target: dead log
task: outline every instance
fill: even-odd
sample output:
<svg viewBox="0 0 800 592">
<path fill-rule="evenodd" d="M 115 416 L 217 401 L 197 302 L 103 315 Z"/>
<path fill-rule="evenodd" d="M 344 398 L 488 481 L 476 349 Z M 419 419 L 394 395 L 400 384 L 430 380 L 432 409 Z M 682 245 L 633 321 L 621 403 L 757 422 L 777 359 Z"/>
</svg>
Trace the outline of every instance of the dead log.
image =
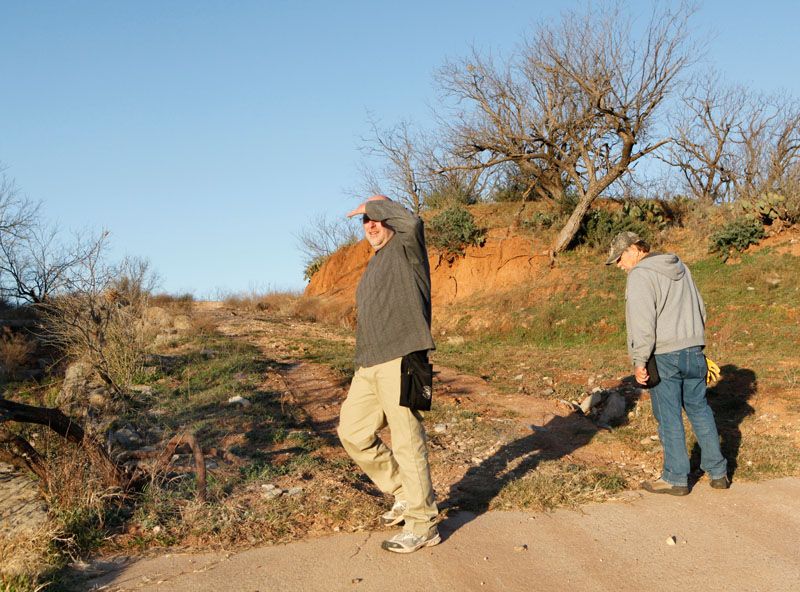
<svg viewBox="0 0 800 592">
<path fill-rule="evenodd" d="M 32 406 L 0 398 L 0 423 L 7 421 L 13 421 L 21 423 L 30 423 L 48 427 L 68 441 L 78 445 L 85 450 L 93 463 L 102 470 L 109 484 L 125 489 L 129 486 L 129 477 L 122 468 L 113 461 L 100 443 L 86 433 L 80 424 L 56 408 L 51 408 Z"/>
<path fill-rule="evenodd" d="M 134 480 L 137 484 L 143 481 L 148 474 L 152 475 L 166 471 L 170 464 L 172 457 L 180 446 L 188 446 L 193 453 L 194 469 L 196 475 L 197 495 L 198 501 L 206 502 L 206 481 L 205 456 L 196 438 L 193 434 L 188 433 L 174 436 L 170 439 L 162 452 L 137 450 L 125 452 L 118 456 L 118 461 L 123 462 L 130 460 L 156 459 L 149 473 L 143 472 Z"/>
<path fill-rule="evenodd" d="M 187 433 L 175 436 L 169 440 L 164 450 L 158 458 L 154 466 L 154 472 L 165 470 L 169 464 L 173 455 L 179 446 L 184 445 L 188 445 L 192 451 L 194 459 L 196 476 L 197 499 L 202 502 L 206 502 L 206 474 L 204 454 L 195 436 Z"/>
<path fill-rule="evenodd" d="M 49 475 L 44 460 L 41 456 L 30 444 L 27 440 L 18 435 L 9 432 L 5 430 L 0 430 L 0 459 L 12 465 L 18 469 L 24 470 L 28 470 L 36 475 L 40 480 L 40 486 L 45 490 L 49 482 Z"/>
<path fill-rule="evenodd" d="M 140 485 L 143 480 L 141 475 L 134 476 L 129 473 L 119 464 L 112 459 L 100 443 L 86 433 L 80 424 L 56 408 L 37 407 L 0 398 L 0 422 L 11 421 L 41 425 L 49 428 L 67 440 L 80 446 L 87 454 L 94 466 L 102 470 L 108 483 L 126 490 Z M 163 453 L 149 452 L 129 453 L 128 458 L 157 458 L 152 473 L 157 473 L 166 469 L 176 449 L 183 445 L 189 446 L 194 458 L 197 486 L 197 498 L 202 502 L 206 502 L 206 475 L 204 454 L 194 434 L 183 434 L 175 436 L 169 440 Z M 0 435 L 0 444 L 5 445 L 0 451 L 0 458 L 19 468 L 31 470 L 46 484 L 49 480 L 45 463 L 36 450 L 25 439 L 3 431 Z"/>
</svg>

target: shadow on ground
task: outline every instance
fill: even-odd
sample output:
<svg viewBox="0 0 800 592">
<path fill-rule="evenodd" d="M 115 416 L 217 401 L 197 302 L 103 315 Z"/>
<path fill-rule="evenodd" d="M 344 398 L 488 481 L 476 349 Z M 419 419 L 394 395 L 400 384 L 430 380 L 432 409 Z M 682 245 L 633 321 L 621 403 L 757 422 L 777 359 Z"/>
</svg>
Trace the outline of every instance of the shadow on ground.
<svg viewBox="0 0 800 592">
<path fill-rule="evenodd" d="M 758 388 L 757 377 L 753 370 L 732 365 L 726 365 L 721 368 L 721 377 L 717 384 L 708 389 L 708 401 L 713 411 L 721 441 L 721 450 L 728 462 L 728 475 L 733 477 L 738 467 L 738 458 L 742 441 L 741 424 L 745 418 L 753 414 L 755 409 L 748 402 L 756 393 Z M 700 447 L 696 442 L 692 449 L 690 458 L 692 470 L 691 482 L 695 482 L 702 474 L 699 468 L 700 462 Z"/>
<path fill-rule="evenodd" d="M 441 524 L 446 533 L 453 532 L 490 508 L 492 501 L 506 485 L 525 476 L 542 462 L 562 458 L 589 444 L 600 428 L 578 411 L 567 416 L 557 416 L 542 427 L 532 426 L 532 433 L 507 444 L 479 465 L 470 468 L 461 480 L 451 487 L 444 506 L 467 511 L 455 513 Z M 756 375 L 752 370 L 727 364 L 721 369 L 722 379 L 708 391 L 708 401 L 714 412 L 721 439 L 722 452 L 728 460 L 730 475 L 735 473 L 742 440 L 740 425 L 746 417 L 753 414 L 755 409 L 747 402 L 757 391 Z M 630 389 L 632 382 L 632 376 L 613 388 L 625 391 L 628 409 L 636 405 L 639 398 L 638 389 Z M 691 452 L 692 467 L 700 467 L 700 450 L 696 443 Z M 703 473 L 694 470 L 689 482 L 694 483 Z M 626 418 L 618 425 L 625 425 Z"/>
</svg>

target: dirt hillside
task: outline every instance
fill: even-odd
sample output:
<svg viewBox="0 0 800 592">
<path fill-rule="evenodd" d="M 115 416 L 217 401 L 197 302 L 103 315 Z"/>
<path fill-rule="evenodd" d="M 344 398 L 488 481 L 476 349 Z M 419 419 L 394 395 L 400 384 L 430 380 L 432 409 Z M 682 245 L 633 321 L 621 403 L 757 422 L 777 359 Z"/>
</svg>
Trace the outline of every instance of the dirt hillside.
<svg viewBox="0 0 800 592">
<path fill-rule="evenodd" d="M 547 273 L 549 261 L 544 244 L 519 236 L 506 236 L 506 230 L 497 230 L 490 233 L 484 245 L 479 247 L 468 247 L 463 257 L 448 258 L 432 249 L 428 251 L 432 284 L 432 298 L 434 306 L 449 304 L 466 298 L 478 292 L 504 291 L 523 282 L 529 282 Z M 305 291 L 305 295 L 328 297 L 353 302 L 358 281 L 372 254 L 372 250 L 366 241 L 362 240 L 335 253 L 312 278 Z"/>
</svg>

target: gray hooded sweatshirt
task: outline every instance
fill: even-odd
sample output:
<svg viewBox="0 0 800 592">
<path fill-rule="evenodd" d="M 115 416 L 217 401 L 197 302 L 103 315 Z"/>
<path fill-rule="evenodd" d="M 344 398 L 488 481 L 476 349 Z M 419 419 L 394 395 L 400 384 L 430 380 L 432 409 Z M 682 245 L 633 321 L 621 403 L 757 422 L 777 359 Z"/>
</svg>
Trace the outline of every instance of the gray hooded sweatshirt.
<svg viewBox="0 0 800 592">
<path fill-rule="evenodd" d="M 689 270 L 675 254 L 651 254 L 640 261 L 628 274 L 626 290 L 626 323 L 629 355 L 634 366 L 644 366 L 652 353 L 661 354 L 676 351 L 694 346 L 705 346 L 704 331 L 706 316 L 705 306 Z"/>
</svg>

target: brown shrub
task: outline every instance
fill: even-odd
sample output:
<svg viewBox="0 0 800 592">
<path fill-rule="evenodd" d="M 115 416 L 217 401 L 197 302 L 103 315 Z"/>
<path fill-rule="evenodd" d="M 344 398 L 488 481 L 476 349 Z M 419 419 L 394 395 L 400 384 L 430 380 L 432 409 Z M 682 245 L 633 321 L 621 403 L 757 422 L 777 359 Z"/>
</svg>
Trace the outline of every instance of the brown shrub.
<svg viewBox="0 0 800 592">
<path fill-rule="evenodd" d="M 45 343 L 58 348 L 71 360 L 85 360 L 92 366 L 105 383 L 119 395 L 124 397 L 125 387 L 131 384 L 143 368 L 146 350 L 155 337 L 153 327 L 145 321 L 145 312 L 148 307 L 148 293 L 142 285 L 147 269 L 143 267 L 139 274 L 131 279 L 125 276 L 113 281 L 98 281 L 84 289 L 53 298 L 41 308 L 44 324 Z"/>
<path fill-rule="evenodd" d="M 348 302 L 314 296 L 309 297 L 301 297 L 296 300 L 290 312 L 293 317 L 310 322 L 318 322 L 331 325 L 338 325 L 350 329 L 355 328 L 356 320 L 356 311 L 354 305 Z"/>
<path fill-rule="evenodd" d="M 297 293 L 292 292 L 270 291 L 272 292 L 260 293 L 253 292 L 247 293 L 230 294 L 224 297 L 223 302 L 225 305 L 233 308 L 246 309 L 270 312 L 278 314 L 290 314 L 295 302 L 299 297 Z"/>
<path fill-rule="evenodd" d="M 273 292 L 263 295 L 257 299 L 255 305 L 258 310 L 284 313 L 288 311 L 293 303 L 298 299 L 298 294 L 289 292 Z"/>
<path fill-rule="evenodd" d="M 149 296 L 149 305 L 167 309 L 175 312 L 179 311 L 185 314 L 191 312 L 194 301 L 194 296 L 190 293 L 175 295 L 164 293 Z"/>
<path fill-rule="evenodd" d="M 195 333 L 202 335 L 208 335 L 214 333 L 217 329 L 217 324 L 214 319 L 206 315 L 200 315 L 196 314 L 191 316 L 192 326 Z"/>
<path fill-rule="evenodd" d="M 34 341 L 21 333 L 14 333 L 8 327 L 4 327 L 2 335 L 0 339 L 0 368 L 4 374 L 10 377 L 15 377 L 20 369 L 26 366 L 36 349 L 36 345 Z"/>
</svg>

